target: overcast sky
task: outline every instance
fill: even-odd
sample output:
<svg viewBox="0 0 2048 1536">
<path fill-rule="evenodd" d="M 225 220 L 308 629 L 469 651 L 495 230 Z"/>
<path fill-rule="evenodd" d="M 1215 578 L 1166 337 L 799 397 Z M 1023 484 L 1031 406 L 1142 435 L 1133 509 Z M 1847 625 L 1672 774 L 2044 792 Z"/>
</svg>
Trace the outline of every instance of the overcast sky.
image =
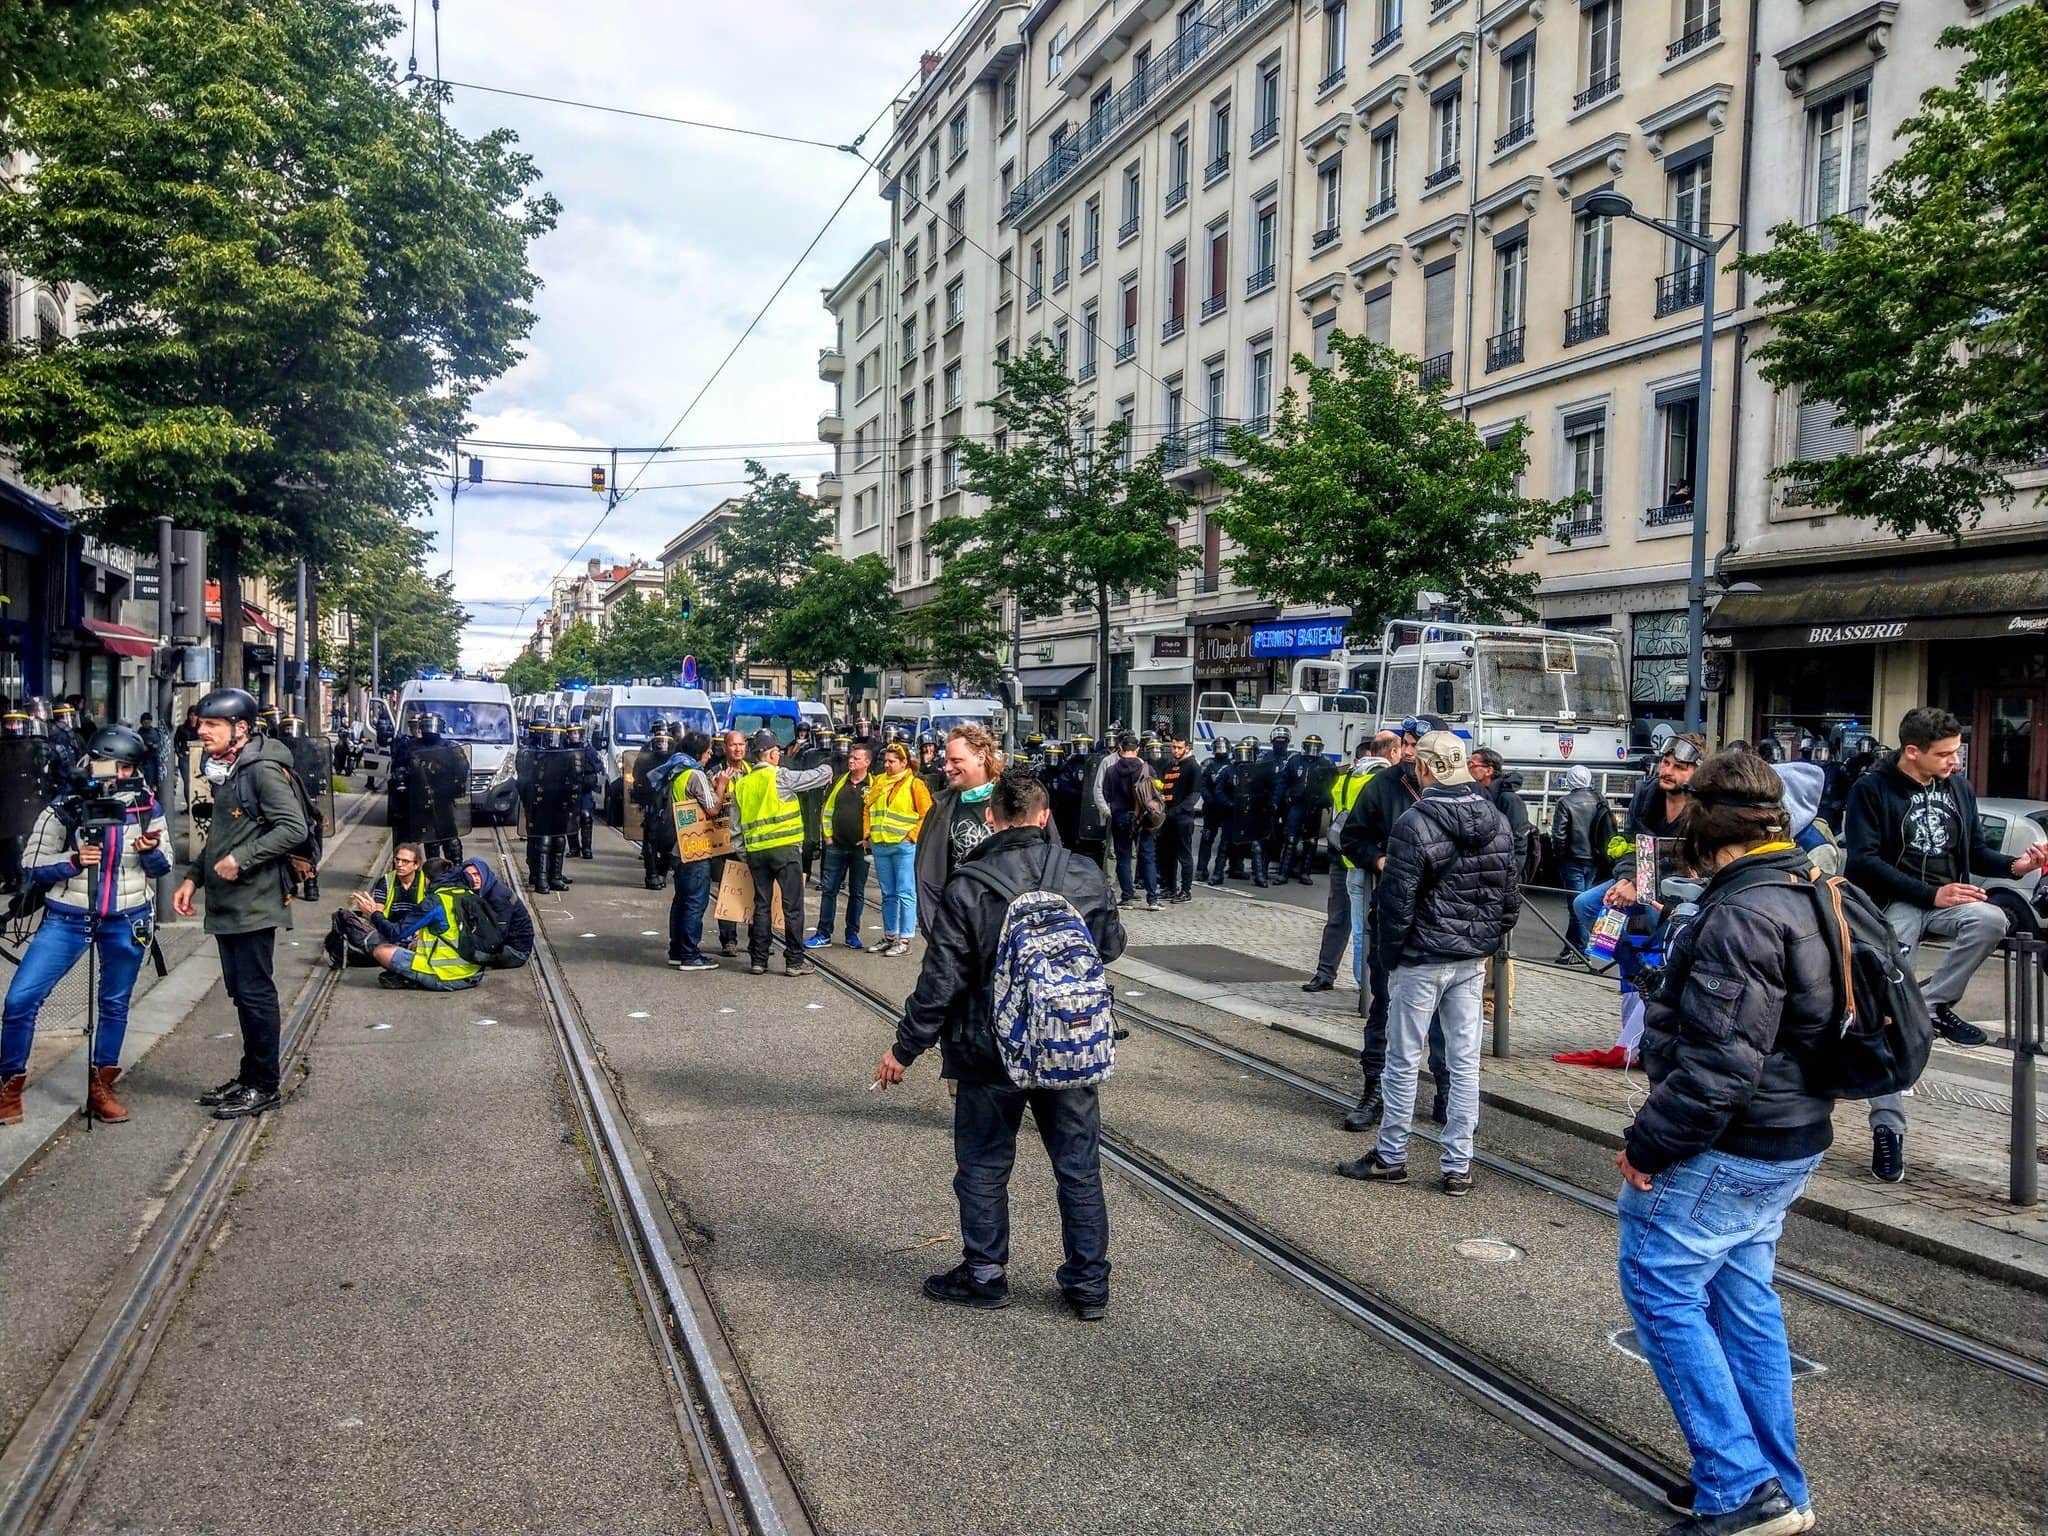
<svg viewBox="0 0 2048 1536">
<path fill-rule="evenodd" d="M 787 444 L 761 451 L 769 466 L 811 478 L 829 462 L 816 438 L 816 418 L 831 396 L 816 372 L 816 350 L 834 339 L 820 296 L 888 226 L 875 178 L 850 156 L 456 89 L 451 118 L 472 136 L 499 125 L 514 130 L 564 208 L 558 228 L 531 252 L 542 287 L 526 361 L 480 397 L 472 414 L 477 438 L 646 447 L 658 443 L 857 175 L 861 189 L 675 439 L 679 445 Z M 850 140 L 894 97 L 964 9 L 963 0 L 753 0 L 729 5 L 670 0 L 440 0 L 441 68 L 445 78 L 833 140 Z M 604 502 L 586 488 L 555 490 L 466 485 L 454 508 L 455 591 L 472 613 L 462 658 L 471 667 L 509 662 L 545 605 L 546 586 L 598 519 Z M 655 559 L 667 539 L 740 484 L 699 485 L 636 495 L 620 505 L 580 557 Z M 743 455 L 686 449 L 651 464 L 641 483 L 742 482 Z M 545 463 L 487 455 L 489 477 L 588 483 L 589 456 Z M 449 505 L 444 489 L 432 520 L 439 566 L 449 559 Z M 431 0 L 419 0 L 420 71 L 432 74 Z M 866 142 L 872 154 L 888 130 L 886 120 Z"/>
</svg>

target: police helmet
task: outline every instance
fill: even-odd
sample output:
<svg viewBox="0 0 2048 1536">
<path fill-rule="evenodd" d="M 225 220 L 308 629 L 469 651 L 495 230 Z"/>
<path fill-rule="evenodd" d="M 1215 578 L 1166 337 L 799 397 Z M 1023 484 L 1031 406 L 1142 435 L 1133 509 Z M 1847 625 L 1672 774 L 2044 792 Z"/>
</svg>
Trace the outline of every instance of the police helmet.
<svg viewBox="0 0 2048 1536">
<path fill-rule="evenodd" d="M 1155 739 L 1148 739 L 1142 744 L 1140 755 L 1146 763 L 1156 766 L 1160 764 L 1164 757 L 1164 749 L 1161 743 Z"/>
<path fill-rule="evenodd" d="M 835 731 L 832 737 L 832 742 L 835 748 L 842 750 L 850 749 L 853 742 L 853 736 L 845 730 Z"/>
<path fill-rule="evenodd" d="M 258 708 L 254 697 L 245 690 L 237 688 L 220 688 L 210 692 L 200 699 L 196 708 L 200 719 L 215 719 L 230 722 L 242 721 L 254 729 L 258 716 Z"/>
<path fill-rule="evenodd" d="M 666 746 L 670 739 L 669 729 L 666 722 L 657 721 L 652 726 L 649 733 L 649 747 Z"/>
<path fill-rule="evenodd" d="M 1272 731 L 1270 740 L 1273 747 L 1277 749 L 1286 748 L 1291 742 L 1291 732 L 1286 726 L 1278 726 Z"/>
<path fill-rule="evenodd" d="M 1072 749 L 1077 756 L 1086 756 L 1093 750 L 1095 743 L 1093 738 L 1085 734 L 1075 735 L 1072 741 Z"/>
<path fill-rule="evenodd" d="M 279 734 L 286 739 L 294 739 L 304 735 L 303 722 L 296 715 L 288 715 L 283 717 L 279 723 Z"/>
<path fill-rule="evenodd" d="M 1225 737 L 1217 736 L 1211 740 L 1212 756 L 1221 758 L 1228 755 L 1231 746 Z"/>
<path fill-rule="evenodd" d="M 1043 760 L 1049 766 L 1057 767 L 1064 762 L 1067 755 L 1067 749 L 1064 743 L 1055 741 L 1045 744 L 1043 751 Z"/>
<path fill-rule="evenodd" d="M 147 746 L 136 732 L 124 726 L 110 725 L 99 729 L 90 740 L 87 751 L 88 758 L 99 760 L 109 760 L 124 764 L 140 772 L 150 755 Z"/>
<path fill-rule="evenodd" d="M 585 727 L 580 723 L 571 723 L 565 729 L 565 744 L 572 747 L 579 747 L 584 744 L 585 736 Z M 438 724 L 435 728 L 437 735 L 439 729 Z"/>
<path fill-rule="evenodd" d="M 28 716 L 20 711 L 10 710 L 0 717 L 0 736 L 13 737 L 24 737 L 28 734 L 29 722 Z"/>
<path fill-rule="evenodd" d="M 1304 752 L 1318 756 L 1323 755 L 1325 748 L 1325 742 L 1320 735 L 1312 733 L 1305 737 L 1302 745 Z"/>
<path fill-rule="evenodd" d="M 428 712 L 417 717 L 417 721 L 422 737 L 436 739 L 442 735 L 445 729 L 445 720 L 440 714 Z"/>
<path fill-rule="evenodd" d="M 1236 744 L 1232 752 L 1233 759 L 1239 763 L 1250 763 L 1254 761 L 1257 753 L 1257 744 L 1255 738 L 1245 737 Z"/>
<path fill-rule="evenodd" d="M 533 733 L 539 744 L 549 747 L 556 747 L 560 745 L 562 728 L 551 721 L 543 720 L 535 723 L 532 728 Z"/>
</svg>

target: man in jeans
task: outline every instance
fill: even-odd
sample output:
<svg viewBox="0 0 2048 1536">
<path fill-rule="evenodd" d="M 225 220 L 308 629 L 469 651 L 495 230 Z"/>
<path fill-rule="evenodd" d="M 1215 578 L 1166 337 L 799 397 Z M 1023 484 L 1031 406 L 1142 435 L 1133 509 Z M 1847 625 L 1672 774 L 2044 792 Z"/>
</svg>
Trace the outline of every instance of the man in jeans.
<svg viewBox="0 0 2048 1536">
<path fill-rule="evenodd" d="M 806 942 L 806 949 L 829 947 L 839 892 L 846 891 L 845 946 L 858 950 L 864 948 L 859 933 L 868 875 L 869 835 L 866 801 L 870 788 L 871 747 L 864 743 L 848 747 L 846 770 L 825 797 L 819 814 L 824 845 L 819 919 L 816 931 Z"/>
<path fill-rule="evenodd" d="M 703 918 L 710 898 L 710 875 L 714 860 L 683 861 L 678 845 L 672 871 L 673 889 L 670 912 L 668 966 L 691 973 L 717 969 L 716 963 L 704 956 L 701 949 Z M 705 817 L 715 816 L 720 808 L 719 794 L 701 761 L 712 745 L 708 732 L 690 729 L 683 735 L 679 754 L 661 767 L 669 775 L 656 789 L 665 802 L 665 813 L 673 819 L 677 811 L 689 806 Z M 677 842 L 673 834 L 667 840 L 673 847 Z"/>
<path fill-rule="evenodd" d="M 1354 983 L 1363 993 L 1365 983 L 1366 945 L 1365 924 L 1377 872 L 1339 855 L 1339 869 L 1333 869 L 1315 972 L 1302 989 L 1309 993 L 1332 990 L 1347 940 L 1351 945 Z M 1374 776 L 1394 763 L 1401 753 L 1399 734 L 1383 730 L 1368 741 L 1360 741 L 1350 772 L 1336 780 L 1332 792 L 1332 815 L 1348 816 Z"/>
<path fill-rule="evenodd" d="M 1576 897 L 1597 883 L 1599 861 L 1607 856 L 1607 849 L 1617 832 L 1611 808 L 1594 788 L 1591 770 L 1583 765 L 1572 765 L 1565 774 L 1567 792 L 1558 801 L 1553 812 L 1550 833 L 1552 855 L 1563 887 Z M 1569 917 L 1565 942 L 1555 963 L 1582 966 L 1586 963 L 1584 952 L 1587 933 L 1575 907 Z"/>
<path fill-rule="evenodd" d="M 1983 888 L 1969 882 L 1972 874 L 2017 879 L 2048 864 L 2048 843 L 2037 843 L 2017 857 L 2004 856 L 1983 842 L 1973 794 L 1959 768 L 1962 724 L 1946 710 L 1924 706 L 1906 712 L 1899 729 L 1900 749 L 1859 778 L 1849 792 L 1845 816 L 1846 875 L 1882 906 L 1910 961 L 1923 938 L 1932 936 L 1948 943 L 1942 963 L 1922 987 L 1937 1033 L 1955 1045 L 1984 1045 L 1987 1035 L 1954 1011 L 1975 971 L 2006 936 L 2008 919 Z M 1903 1180 L 1905 1113 L 1898 1094 L 1871 1099 L 1872 1175 L 1888 1183 Z"/>
<path fill-rule="evenodd" d="M 1122 954 L 1126 937 L 1099 866 L 1051 844 L 1046 788 L 1026 769 L 1011 769 L 996 780 L 986 803 L 991 836 L 967 852 L 926 915 L 927 945 L 917 986 L 905 1004 L 894 1043 L 878 1062 L 874 1080 L 885 1087 L 902 1082 L 906 1068 L 935 1043 L 940 1046 L 943 1076 L 956 1082 L 954 1137 L 963 1262 L 923 1281 L 924 1295 L 941 1302 L 989 1311 L 1008 1306 L 1009 1183 L 1023 1111 L 1029 1106 L 1056 1178 L 1065 1258 L 1056 1276 L 1065 1301 L 1077 1317 L 1088 1322 L 1103 1317 L 1108 1295 L 1108 1226 L 1099 1166 L 1100 1107 L 1097 1087 L 1023 1090 L 1011 1085 L 991 1028 L 993 971 L 1008 904 L 1019 891 L 1057 888 L 1079 912 L 1105 965 Z"/>
<path fill-rule="evenodd" d="M 1121 905 L 1130 906 L 1136 901 L 1136 881 L 1143 880 L 1147 910 L 1159 909 L 1155 839 L 1138 831 L 1135 819 L 1135 792 L 1139 780 L 1149 775 L 1150 768 L 1139 756 L 1139 739 L 1127 732 L 1116 739 L 1117 756 L 1106 768 L 1102 781 L 1103 796 L 1110 814 Z"/>
<path fill-rule="evenodd" d="M 806 791 L 831 784 L 834 775 L 829 761 L 805 771 L 781 766 L 782 748 L 773 734 L 763 728 L 750 741 L 756 767 L 730 789 L 730 799 L 737 813 L 737 833 L 754 886 L 753 912 L 748 937 L 751 975 L 766 974 L 773 949 L 773 903 L 778 889 L 783 910 L 785 974 L 798 977 L 810 973 L 803 951 L 803 885 L 801 867 L 803 820 L 800 796 Z"/>
<path fill-rule="evenodd" d="M 1519 853 L 1502 812 L 1471 779 L 1464 742 L 1450 731 L 1429 731 L 1416 743 L 1415 762 L 1422 798 L 1399 818 L 1390 835 L 1376 899 L 1374 943 L 1389 969 L 1388 1058 L 1379 1083 L 1384 1104 L 1377 1145 L 1363 1157 L 1338 1166 L 1343 1176 L 1381 1182 L 1404 1182 L 1419 1067 L 1433 1013 L 1441 1019 L 1449 1077 L 1447 1113 L 1439 1160 L 1444 1194 L 1463 1197 L 1471 1190 L 1470 1166 L 1479 1105 L 1478 1084 L 1485 960 L 1498 951 L 1520 912 Z"/>
</svg>

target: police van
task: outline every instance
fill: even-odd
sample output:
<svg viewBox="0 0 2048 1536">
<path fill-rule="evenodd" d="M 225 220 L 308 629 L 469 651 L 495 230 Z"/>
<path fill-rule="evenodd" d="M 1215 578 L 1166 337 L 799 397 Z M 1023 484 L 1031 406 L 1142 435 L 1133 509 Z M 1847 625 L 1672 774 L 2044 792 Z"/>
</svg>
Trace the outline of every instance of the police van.
<svg viewBox="0 0 2048 1536">
<path fill-rule="evenodd" d="M 739 731 L 750 738 L 759 731 L 768 730 L 784 749 L 791 745 L 803 720 L 800 706 L 796 700 L 776 696 L 749 694 L 717 694 L 709 696 L 721 731 Z"/>
<path fill-rule="evenodd" d="M 409 680 L 401 689 L 397 714 L 401 730 L 414 714 L 437 714 L 444 720 L 444 737 L 463 746 L 470 763 L 469 795 L 474 822 L 514 820 L 518 807 L 514 714 L 511 691 L 502 682 L 432 677 Z"/>
<path fill-rule="evenodd" d="M 884 706 L 882 717 L 883 735 L 899 730 L 912 740 L 928 732 L 942 744 L 954 726 L 969 724 L 980 725 L 1002 740 L 1005 728 L 1005 713 L 1001 702 L 986 698 L 952 697 L 943 695 L 916 698 L 898 697 L 889 699 Z"/>
<path fill-rule="evenodd" d="M 604 777 L 602 803 L 604 818 L 616 827 L 625 824 L 625 769 L 634 754 L 647 744 L 652 725 L 658 721 L 680 723 L 683 728 L 716 731 L 711 697 L 700 689 L 658 685 L 613 685 L 577 691 L 577 723 L 584 725 L 587 743 L 602 757 Z"/>
</svg>

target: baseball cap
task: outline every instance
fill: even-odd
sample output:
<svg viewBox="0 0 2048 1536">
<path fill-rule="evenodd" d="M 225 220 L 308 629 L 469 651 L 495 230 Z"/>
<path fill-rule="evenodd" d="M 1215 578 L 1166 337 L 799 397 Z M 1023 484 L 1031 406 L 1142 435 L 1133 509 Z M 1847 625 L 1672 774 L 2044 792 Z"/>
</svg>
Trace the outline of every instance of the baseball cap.
<svg viewBox="0 0 2048 1536">
<path fill-rule="evenodd" d="M 764 729 L 756 732 L 749 742 L 749 750 L 754 753 L 762 753 L 778 748 L 780 744 L 772 731 Z"/>
<path fill-rule="evenodd" d="M 1432 730 L 1424 734 L 1416 744 L 1416 757 L 1439 783 L 1453 785 L 1471 782 L 1471 775 L 1467 763 L 1467 750 L 1464 741 L 1451 731 Z"/>
</svg>

